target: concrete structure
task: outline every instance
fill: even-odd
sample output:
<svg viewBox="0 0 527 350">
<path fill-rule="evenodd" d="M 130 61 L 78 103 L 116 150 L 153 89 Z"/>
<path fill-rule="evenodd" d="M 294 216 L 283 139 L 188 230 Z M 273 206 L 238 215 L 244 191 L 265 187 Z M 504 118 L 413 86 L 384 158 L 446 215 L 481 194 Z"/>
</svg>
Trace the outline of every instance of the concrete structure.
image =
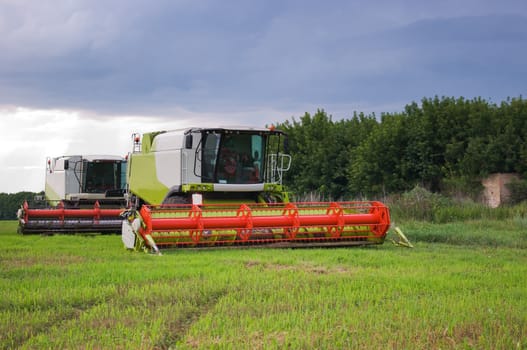
<svg viewBox="0 0 527 350">
<path fill-rule="evenodd" d="M 506 202 L 510 197 L 510 192 L 505 184 L 507 184 L 514 180 L 519 180 L 518 174 L 512 173 L 495 173 L 497 174 L 492 174 L 486 179 L 482 180 L 482 184 L 484 187 L 483 195 L 483 199 L 484 203 L 490 207 L 495 208 Z"/>
</svg>

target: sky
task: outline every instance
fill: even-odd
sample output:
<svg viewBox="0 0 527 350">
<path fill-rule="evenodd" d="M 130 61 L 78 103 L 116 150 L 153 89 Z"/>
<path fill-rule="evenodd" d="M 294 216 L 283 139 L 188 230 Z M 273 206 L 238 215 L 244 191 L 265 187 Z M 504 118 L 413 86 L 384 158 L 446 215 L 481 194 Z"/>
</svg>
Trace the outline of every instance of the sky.
<svg viewBox="0 0 527 350">
<path fill-rule="evenodd" d="M 244 125 L 261 127 L 325 110 L 334 120 L 351 117 L 356 112 L 381 114 L 401 112 L 407 104 L 429 97 L 440 96 L 473 98 L 480 97 L 497 104 L 509 97 L 525 96 L 527 92 L 527 2 L 523 0 L 326 0 L 156 0 L 0 0 L 0 130 L 3 142 L 0 152 L 0 192 L 41 191 L 44 187 L 46 157 L 77 154 L 109 154 L 124 155 L 132 148 L 131 133 L 196 126 Z"/>
</svg>

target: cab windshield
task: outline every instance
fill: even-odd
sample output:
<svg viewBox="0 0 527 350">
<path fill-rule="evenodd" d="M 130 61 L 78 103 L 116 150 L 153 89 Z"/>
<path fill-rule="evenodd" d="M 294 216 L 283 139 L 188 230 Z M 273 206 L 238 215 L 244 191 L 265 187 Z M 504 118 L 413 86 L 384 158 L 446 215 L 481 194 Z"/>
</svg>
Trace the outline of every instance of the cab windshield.
<svg viewBox="0 0 527 350">
<path fill-rule="evenodd" d="M 125 167 L 127 162 L 115 161 L 95 161 L 95 162 L 86 162 L 86 171 L 84 180 L 84 188 L 86 193 L 105 193 L 106 191 L 124 189 L 126 182 L 125 178 L 126 174 Z"/>
<path fill-rule="evenodd" d="M 202 151 L 202 177 L 204 182 L 208 182 L 224 184 L 243 184 L 260 183 L 263 181 L 262 176 L 265 145 L 265 135 L 246 133 L 220 133 L 212 132 L 205 135 Z"/>
</svg>

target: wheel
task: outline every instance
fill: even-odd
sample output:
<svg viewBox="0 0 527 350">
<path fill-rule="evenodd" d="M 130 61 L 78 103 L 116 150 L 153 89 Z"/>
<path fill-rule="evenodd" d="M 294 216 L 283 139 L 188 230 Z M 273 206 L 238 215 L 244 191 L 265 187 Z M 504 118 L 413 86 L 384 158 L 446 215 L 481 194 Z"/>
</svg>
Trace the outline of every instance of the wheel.
<svg viewBox="0 0 527 350">
<path fill-rule="evenodd" d="M 63 200 L 64 208 L 67 209 L 79 209 L 80 207 L 80 202 L 78 201 L 69 200 L 65 200 L 64 202 Z"/>
<path fill-rule="evenodd" d="M 188 204 L 190 203 L 189 198 L 181 195 L 171 195 L 170 197 L 166 198 L 165 199 L 162 204 L 170 204 L 168 205 L 177 204 Z"/>
</svg>

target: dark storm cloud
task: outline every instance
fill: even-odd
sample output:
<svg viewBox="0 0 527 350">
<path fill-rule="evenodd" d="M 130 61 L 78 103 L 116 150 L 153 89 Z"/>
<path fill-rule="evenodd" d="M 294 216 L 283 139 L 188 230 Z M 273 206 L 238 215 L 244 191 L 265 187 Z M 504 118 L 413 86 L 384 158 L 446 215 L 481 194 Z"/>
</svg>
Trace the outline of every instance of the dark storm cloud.
<svg viewBox="0 0 527 350">
<path fill-rule="evenodd" d="M 372 87 L 382 96 L 409 100 L 409 99 L 437 95 L 458 96 L 491 98 L 496 102 L 509 96 L 517 96 L 527 91 L 527 68 L 525 64 L 527 37 L 527 17 L 515 15 L 488 15 L 475 17 L 460 17 L 445 19 L 433 19 L 421 20 L 395 29 L 372 33 L 358 39 L 357 45 L 365 52 L 365 59 L 358 63 L 363 68 L 368 66 L 367 59 L 372 53 L 377 58 L 370 61 L 378 64 L 357 77 L 366 89 L 355 93 L 365 98 L 374 93 Z"/>
<path fill-rule="evenodd" d="M 496 100 L 525 93 L 527 77 L 523 62 L 527 60 L 527 8 L 521 1 L 484 2 L 478 1 L 447 1 L 436 3 L 413 1 L 327 1 L 241 1 L 52 1 L 0 1 L 0 104 L 19 105 L 37 108 L 63 108 L 92 110 L 102 113 L 169 114 L 178 108 L 204 112 L 225 109 L 234 110 L 261 106 L 303 111 L 304 106 L 319 106 L 331 112 L 331 105 L 353 105 L 358 101 L 369 107 L 407 102 L 436 94 L 491 97 Z"/>
</svg>

